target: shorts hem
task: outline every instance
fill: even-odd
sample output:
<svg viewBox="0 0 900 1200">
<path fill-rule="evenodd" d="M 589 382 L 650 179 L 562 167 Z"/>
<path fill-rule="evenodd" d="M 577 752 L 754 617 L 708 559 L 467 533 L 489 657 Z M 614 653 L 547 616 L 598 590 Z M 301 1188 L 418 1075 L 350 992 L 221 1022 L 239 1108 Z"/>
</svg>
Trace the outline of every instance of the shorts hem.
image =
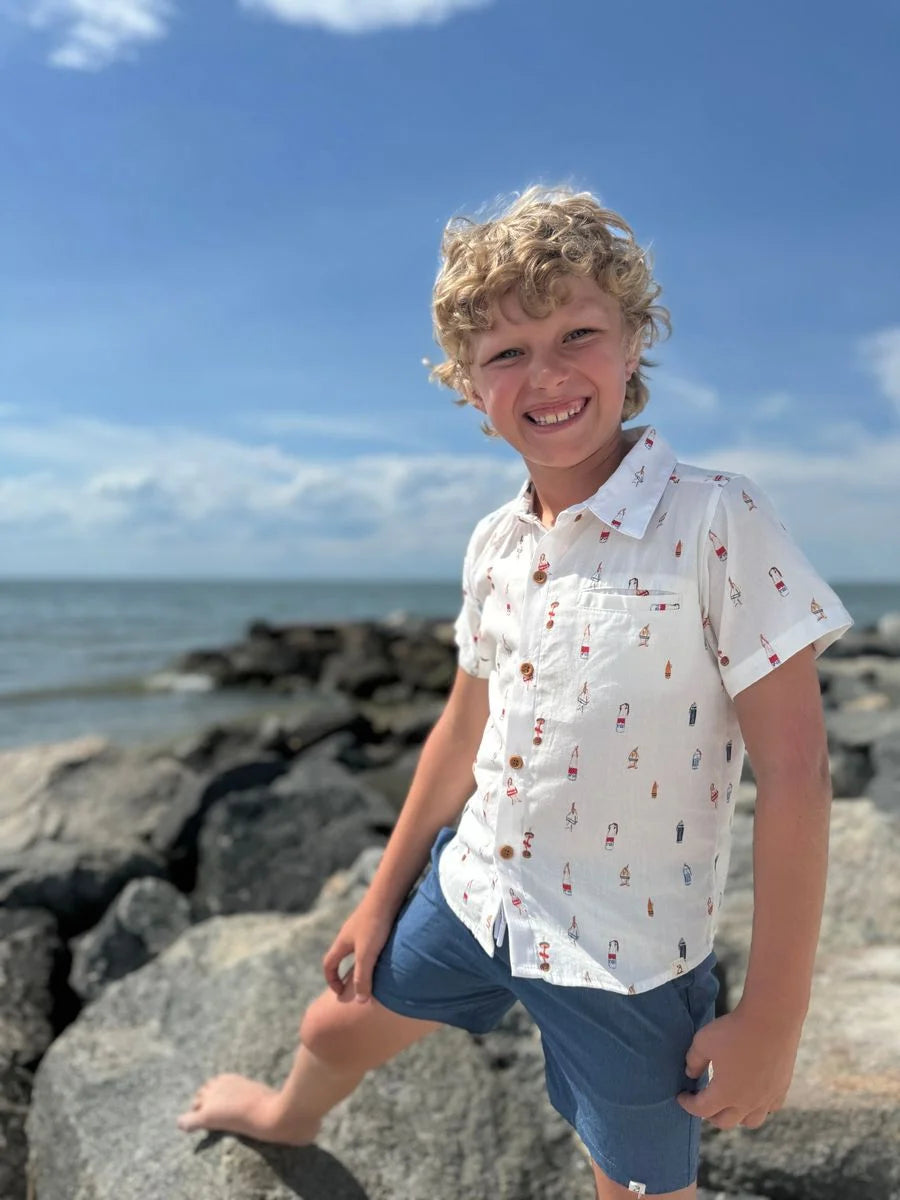
<svg viewBox="0 0 900 1200">
<path fill-rule="evenodd" d="M 475 1027 L 471 1024 L 464 1024 L 460 1018 L 444 1012 L 429 1012 L 379 987 L 372 986 L 372 997 L 384 1007 L 398 1015 L 415 1019 L 434 1022 L 460 1029 L 475 1035 L 483 1035 L 496 1028 L 496 1022 L 487 1024 L 482 1023 Z"/>
</svg>

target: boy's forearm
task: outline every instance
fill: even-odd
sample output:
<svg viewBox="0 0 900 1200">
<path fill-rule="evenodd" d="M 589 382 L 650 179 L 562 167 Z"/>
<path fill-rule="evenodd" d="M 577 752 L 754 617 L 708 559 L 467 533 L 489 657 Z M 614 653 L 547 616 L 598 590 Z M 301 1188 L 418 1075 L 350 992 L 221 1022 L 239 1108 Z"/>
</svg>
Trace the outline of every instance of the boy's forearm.
<svg viewBox="0 0 900 1200">
<path fill-rule="evenodd" d="M 764 783 L 758 785 L 754 831 L 754 910 L 750 956 L 741 1005 L 768 1019 L 800 1029 L 806 1015 L 823 908 L 826 883 L 831 792 L 830 780 L 825 769 L 824 776 Z"/>
<path fill-rule="evenodd" d="M 431 846 L 439 829 L 455 823 L 475 786 L 472 768 L 480 737 L 473 744 L 471 732 L 455 727 L 445 712 L 438 721 L 425 741 L 407 797 L 369 889 L 368 897 L 373 897 L 386 908 L 398 909 L 427 862 Z"/>
</svg>

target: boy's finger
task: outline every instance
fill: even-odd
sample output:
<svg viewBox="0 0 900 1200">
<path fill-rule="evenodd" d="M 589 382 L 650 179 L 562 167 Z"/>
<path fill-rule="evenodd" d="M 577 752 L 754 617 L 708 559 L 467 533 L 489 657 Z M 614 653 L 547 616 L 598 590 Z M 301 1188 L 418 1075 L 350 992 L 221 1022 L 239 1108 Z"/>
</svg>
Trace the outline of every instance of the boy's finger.
<svg viewBox="0 0 900 1200">
<path fill-rule="evenodd" d="M 691 1078 L 700 1078 L 703 1074 L 709 1065 L 711 1060 L 709 1056 L 696 1049 L 693 1042 L 687 1052 L 685 1062 L 685 1073 Z"/>
<path fill-rule="evenodd" d="M 371 989 L 372 967 L 367 961 L 357 959 L 353 972 L 355 998 L 358 1003 L 365 1003 L 370 999 Z"/>
</svg>

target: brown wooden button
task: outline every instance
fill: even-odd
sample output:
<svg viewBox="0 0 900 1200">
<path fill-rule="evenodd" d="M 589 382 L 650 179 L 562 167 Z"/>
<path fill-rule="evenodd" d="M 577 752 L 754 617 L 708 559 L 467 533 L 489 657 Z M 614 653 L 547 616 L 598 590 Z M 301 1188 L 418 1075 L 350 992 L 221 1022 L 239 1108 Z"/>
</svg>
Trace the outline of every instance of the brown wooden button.
<svg viewBox="0 0 900 1200">
<path fill-rule="evenodd" d="M 520 664 L 520 671 L 524 679 L 530 679 L 534 674 L 534 668 L 532 663 L 528 662 L 524 662 Z"/>
<path fill-rule="evenodd" d="M 574 521 L 576 522 L 581 520 L 583 515 L 581 512 L 574 517 Z"/>
<path fill-rule="evenodd" d="M 504 859 L 511 859 L 514 855 L 514 851 L 513 847 L 507 844 L 500 847 L 498 853 Z"/>
<path fill-rule="evenodd" d="M 538 569 L 534 572 L 532 577 L 535 583 L 540 584 L 545 583 L 548 577 L 546 571 Z"/>
<path fill-rule="evenodd" d="M 512 755 L 508 761 L 510 767 L 517 770 L 523 767 L 524 761 L 520 755 Z"/>
</svg>

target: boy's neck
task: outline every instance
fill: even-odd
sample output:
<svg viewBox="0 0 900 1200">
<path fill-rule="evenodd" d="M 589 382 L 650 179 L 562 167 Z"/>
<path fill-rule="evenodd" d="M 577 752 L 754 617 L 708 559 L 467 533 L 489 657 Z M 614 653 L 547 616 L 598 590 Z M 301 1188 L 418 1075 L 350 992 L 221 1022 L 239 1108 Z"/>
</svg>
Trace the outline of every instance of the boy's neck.
<svg viewBox="0 0 900 1200">
<path fill-rule="evenodd" d="M 533 485 L 533 511 L 545 528 L 552 528 L 558 514 L 572 505 L 589 499 L 614 473 L 634 443 L 625 437 L 624 431 L 620 430 L 615 440 L 576 466 L 559 469 L 526 462 Z"/>
</svg>

